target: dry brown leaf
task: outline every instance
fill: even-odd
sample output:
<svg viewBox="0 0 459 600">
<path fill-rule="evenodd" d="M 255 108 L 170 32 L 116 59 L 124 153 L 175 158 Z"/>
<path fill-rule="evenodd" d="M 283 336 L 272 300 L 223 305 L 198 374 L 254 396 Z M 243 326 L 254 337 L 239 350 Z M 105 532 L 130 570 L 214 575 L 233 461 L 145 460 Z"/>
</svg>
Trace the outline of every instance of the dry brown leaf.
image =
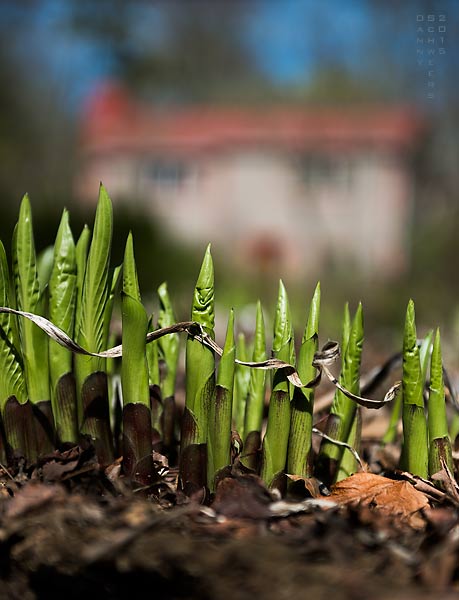
<svg viewBox="0 0 459 600">
<path fill-rule="evenodd" d="M 415 528 L 424 528 L 425 522 L 420 513 L 421 510 L 429 506 L 429 502 L 423 493 L 415 489 L 413 485 L 406 481 L 398 481 L 389 479 L 379 475 L 361 472 L 351 476 L 333 486 L 330 499 L 340 504 L 352 504 L 370 507 L 389 517 L 397 519 Z"/>
</svg>

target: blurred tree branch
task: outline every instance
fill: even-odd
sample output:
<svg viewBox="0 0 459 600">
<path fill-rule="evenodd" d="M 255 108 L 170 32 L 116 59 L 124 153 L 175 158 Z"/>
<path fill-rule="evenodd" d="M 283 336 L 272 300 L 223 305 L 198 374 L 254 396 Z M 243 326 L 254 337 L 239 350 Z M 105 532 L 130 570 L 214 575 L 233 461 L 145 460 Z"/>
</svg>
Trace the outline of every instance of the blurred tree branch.
<svg viewBox="0 0 459 600">
<path fill-rule="evenodd" d="M 74 1 L 67 27 L 99 42 L 109 48 L 116 75 L 139 94 L 155 99 L 164 98 L 180 102 L 236 100 L 244 87 L 267 86 L 250 55 L 243 35 L 245 19 L 248 13 L 248 2 L 198 2 L 179 0 L 148 2 L 144 0 L 136 0 L 129 2 L 100 0 L 96 6 L 89 0 Z M 150 22 L 150 30 L 144 25 Z"/>
</svg>

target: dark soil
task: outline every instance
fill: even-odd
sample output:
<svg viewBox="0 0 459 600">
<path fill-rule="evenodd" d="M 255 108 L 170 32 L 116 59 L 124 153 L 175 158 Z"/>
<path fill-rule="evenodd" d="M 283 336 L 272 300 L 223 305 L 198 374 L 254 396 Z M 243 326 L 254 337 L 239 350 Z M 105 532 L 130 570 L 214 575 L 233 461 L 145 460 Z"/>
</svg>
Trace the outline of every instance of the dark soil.
<svg viewBox="0 0 459 600">
<path fill-rule="evenodd" d="M 172 481 L 162 480 L 149 489 L 134 492 L 120 474 L 117 462 L 103 473 L 87 451 L 75 449 L 63 458 L 50 457 L 34 468 L 3 477 L 0 502 L 0 598 L 27 600 L 61 598 L 129 598 L 233 600 L 312 598 L 316 599 L 404 599 L 457 598 L 459 590 L 459 520 L 453 503 L 436 504 L 423 512 L 421 525 L 414 528 L 397 518 L 384 515 L 370 505 L 317 505 L 316 500 L 292 495 L 281 502 L 267 490 L 255 476 L 234 472 L 220 483 L 216 497 L 205 505 L 199 503 L 199 495 L 190 499 L 177 493 Z"/>
</svg>

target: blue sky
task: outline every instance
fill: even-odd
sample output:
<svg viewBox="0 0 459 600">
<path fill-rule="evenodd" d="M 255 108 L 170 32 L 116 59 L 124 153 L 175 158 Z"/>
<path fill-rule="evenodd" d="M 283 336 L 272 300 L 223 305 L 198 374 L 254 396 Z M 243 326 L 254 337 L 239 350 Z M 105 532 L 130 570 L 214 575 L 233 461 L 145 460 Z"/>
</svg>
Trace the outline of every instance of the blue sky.
<svg viewBox="0 0 459 600">
<path fill-rule="evenodd" d="M 320 0 L 246 0 L 249 7 L 248 27 L 246 34 L 248 44 L 266 74 L 277 81 L 290 81 L 307 76 L 311 69 L 316 46 L 325 38 L 335 37 L 338 42 L 343 42 L 351 29 L 356 36 L 365 31 L 367 17 L 364 5 L 360 0 Z M 0 18 L 5 22 L 15 15 L 23 19 L 24 29 L 18 31 L 18 44 L 24 44 L 23 34 L 28 36 L 26 42 L 35 48 L 56 70 L 60 70 L 63 61 L 68 67 L 86 71 L 88 77 L 96 76 L 110 69 L 109 62 L 99 47 L 78 39 L 59 29 L 59 23 L 66 14 L 68 5 L 60 0 L 42 0 L 40 10 L 19 8 L 15 3 L 6 2 L 0 9 Z M 148 10 L 146 19 L 139 19 L 140 27 L 143 20 L 147 35 L 160 35 L 160 27 L 154 28 L 158 14 L 153 10 Z M 323 22 L 324 32 L 313 31 L 318 17 Z M 200 2 L 196 0 L 197 11 Z"/>
<path fill-rule="evenodd" d="M 383 38 L 373 39 L 374 14 L 371 10 L 372 3 L 368 0 L 243 0 L 249 16 L 244 34 L 247 45 L 264 74 L 279 85 L 309 81 L 318 67 L 336 62 L 357 73 L 365 67 L 368 56 L 397 54 L 401 62 L 411 66 L 416 64 L 416 13 L 422 10 L 422 0 L 404 0 L 396 10 L 400 10 L 399 17 L 391 22 L 385 31 L 383 22 L 379 23 Z M 40 6 L 40 11 L 9 0 L 0 5 L 0 19 L 5 29 L 16 15 L 15 34 L 12 47 L 27 60 L 22 62 L 35 71 L 50 74 L 65 92 L 69 106 L 76 107 L 97 81 L 111 75 L 113 68 L 111 56 L 104 46 L 74 35 L 60 26 L 69 6 L 66 2 L 58 0 L 43 0 L 28 6 Z M 162 24 L 154 7 L 140 14 L 138 35 L 161 43 Z M 449 15 L 453 12 L 457 15 L 459 4 L 456 0 L 445 0 L 437 5 L 446 6 Z M 453 53 L 457 56 L 457 44 L 450 41 L 448 61 Z M 198 0 L 194 0 L 197 11 L 202 3 Z M 389 79 L 393 74 L 385 72 L 381 75 Z"/>
<path fill-rule="evenodd" d="M 329 0 L 322 2 L 311 0 L 285 0 L 280 2 L 270 1 L 259 3 L 258 13 L 252 21 L 249 31 L 250 45 L 265 73 L 278 82 L 289 82 L 308 78 L 314 70 L 318 52 L 326 40 L 328 44 L 334 39 L 334 50 L 340 54 L 340 58 L 352 64 L 358 63 L 359 57 L 358 45 L 366 37 L 369 19 L 364 1 L 352 0 L 345 2 L 338 0 Z M 350 44 L 350 35 L 354 38 Z"/>
</svg>

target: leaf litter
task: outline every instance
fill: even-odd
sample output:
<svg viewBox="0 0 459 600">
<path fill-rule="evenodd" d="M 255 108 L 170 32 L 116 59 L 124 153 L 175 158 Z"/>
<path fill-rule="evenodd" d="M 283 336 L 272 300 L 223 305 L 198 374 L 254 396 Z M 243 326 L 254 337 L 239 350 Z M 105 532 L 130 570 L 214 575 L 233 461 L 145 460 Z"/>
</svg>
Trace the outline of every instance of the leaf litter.
<svg viewBox="0 0 459 600">
<path fill-rule="evenodd" d="M 4 597 L 15 599 L 66 597 L 124 598 L 128 595 L 141 595 L 146 587 L 158 598 L 277 598 L 312 595 L 316 598 L 414 598 L 455 597 L 459 589 L 459 557 L 458 486 L 446 463 L 430 481 L 396 470 L 398 447 L 366 441 L 362 449 L 361 471 L 327 489 L 318 479 L 287 475 L 279 478 L 278 490 L 268 489 L 261 479 L 241 463 L 237 452 L 233 454 L 233 465 L 220 472 L 215 493 L 211 497 L 205 489 L 197 489 L 190 498 L 177 487 L 177 471 L 159 451 L 152 452 L 155 476 L 149 486 L 137 487 L 121 471 L 121 457 L 103 469 L 88 438 L 79 445 L 45 455 L 30 466 L 18 459 L 10 471 L 0 465 L 0 550 L 2 556 L 0 576 Z"/>
<path fill-rule="evenodd" d="M 221 475 L 214 496 L 189 498 L 178 490 L 172 473 L 162 455 L 154 453 L 159 478 L 147 488 L 135 491 L 120 471 L 118 461 L 101 470 L 90 444 L 52 453 L 30 468 L 20 464 L 15 472 L 2 473 L 0 492 L 0 537 L 2 597 L 9 598 L 81 597 L 118 598 L 144 593 L 146 586 L 156 598 L 274 598 L 302 597 L 313 594 L 315 598 L 434 598 L 440 589 L 443 598 L 454 597 L 458 590 L 459 526 L 454 493 L 400 471 L 383 476 L 367 472 L 359 472 L 327 489 L 317 480 L 288 476 L 284 495 L 267 488 L 260 478 L 237 461 Z M 440 479 L 448 478 L 447 472 L 439 474 Z"/>
</svg>

